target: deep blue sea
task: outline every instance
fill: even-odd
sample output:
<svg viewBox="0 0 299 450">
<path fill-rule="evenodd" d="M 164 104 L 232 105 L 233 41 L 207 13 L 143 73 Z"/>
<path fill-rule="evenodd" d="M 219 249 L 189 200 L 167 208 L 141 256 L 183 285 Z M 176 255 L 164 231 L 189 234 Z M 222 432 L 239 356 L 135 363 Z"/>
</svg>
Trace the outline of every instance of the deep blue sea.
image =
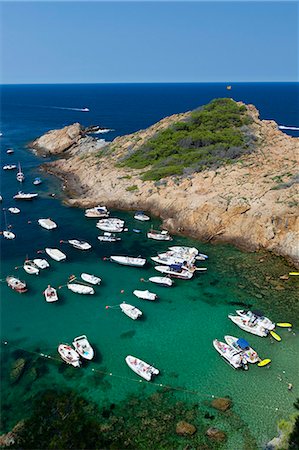
<svg viewBox="0 0 299 450">
<path fill-rule="evenodd" d="M 217 97 L 231 97 L 236 100 L 254 104 L 259 110 L 262 119 L 272 119 L 282 126 L 299 128 L 299 83 L 234 83 L 229 91 L 224 83 L 203 83 L 198 84 L 126 84 L 1 86 L 1 165 L 20 162 L 26 178 L 22 189 L 27 192 L 39 192 L 39 198 L 32 202 L 16 202 L 11 198 L 20 188 L 15 178 L 15 172 L 1 171 L 2 208 L 17 206 L 22 210 L 18 216 L 7 213 L 7 219 L 17 237 L 13 242 L 1 238 L 1 279 L 12 273 L 28 282 L 29 292 L 20 296 L 1 282 L 1 322 L 2 430 L 6 431 L 30 411 L 30 399 L 41 390 L 51 386 L 72 387 L 88 398 L 99 403 L 120 401 L 132 393 L 142 396 L 150 394 L 162 385 L 180 387 L 178 394 L 187 401 L 198 402 L 202 411 L 213 396 L 231 395 L 240 426 L 233 428 L 230 422 L 227 449 L 245 449 L 244 433 L 249 431 L 259 449 L 276 434 L 276 423 L 294 412 L 293 403 L 299 392 L 297 360 L 299 311 L 296 289 L 298 282 L 293 276 L 280 291 L 274 288 L 278 278 L 292 269 L 283 259 L 267 254 L 246 254 L 228 245 L 212 245 L 181 237 L 174 238 L 174 244 L 194 245 L 209 255 L 207 274 L 198 274 L 190 283 L 179 279 L 171 289 L 151 286 L 139 280 L 157 274 L 150 263 L 143 269 L 127 268 L 114 265 L 102 258 L 114 254 L 125 254 L 150 256 L 167 249 L 167 244 L 147 240 L 146 231 L 152 223 L 156 227 L 160 224 L 156 218 L 148 224 L 134 221 L 132 212 L 113 211 L 112 215 L 124 218 L 129 229 L 119 244 L 101 244 L 97 239 L 96 221 L 85 219 L 82 210 L 64 206 L 60 181 L 38 170 L 39 165 L 47 160 L 33 155 L 26 146 L 29 141 L 52 129 L 78 122 L 86 126 L 97 125 L 114 130 L 97 137 L 108 140 L 148 127 L 165 116 L 194 109 Z M 237 372 L 224 363 L 211 345 L 214 338 L 222 339 L 225 334 L 244 336 L 261 355 L 273 359 L 269 370 L 252 366 L 248 372 Z M 250 335 L 245 336 L 226 317 L 242 302 L 262 310 L 275 321 L 287 321 L 294 324 L 293 330 L 280 329 L 281 343 Z M 97 359 L 80 370 L 67 367 L 58 359 L 57 346 L 83 333 L 87 334 L 96 351 Z M 83 271 L 99 275 L 103 279 L 94 296 L 82 297 L 62 288 L 59 292 L 60 301 L 56 304 L 45 303 L 42 293 L 48 283 L 56 287 L 64 285 L 70 274 L 80 275 Z M 64 264 L 51 261 L 51 268 L 37 277 L 26 274 L 21 267 L 26 257 L 32 258 L 46 246 L 59 247 L 68 255 Z M 162 371 L 156 384 L 140 383 L 124 362 L 126 354 L 132 354 L 156 365 Z M 105 305 L 116 305 L 125 300 L 143 310 L 144 320 L 135 323 L 115 309 L 105 309 Z M 28 360 L 25 372 L 17 383 L 12 383 L 9 375 L 12 364 L 20 355 Z M 92 251 L 84 254 L 59 242 L 71 238 L 85 239 L 93 245 Z M 159 302 L 145 302 L 134 297 L 132 290 L 148 288 L 159 295 Z M 37 218 L 50 217 L 58 224 L 58 230 L 48 231 L 37 226 Z M 228 427 L 223 416 L 217 416 L 213 425 Z M 35 176 L 42 176 L 44 183 L 38 187 L 31 185 Z M 290 135 L 299 137 L 299 130 L 284 130 Z M 292 393 L 287 390 L 287 382 L 295 384 Z M 7 155 L 6 150 L 14 148 L 14 155 Z M 132 228 L 140 228 L 140 234 L 133 233 Z M 49 355 L 53 359 L 41 357 L 40 353 Z M 5 225 L 3 211 L 1 230 Z M 95 382 L 95 373 L 102 374 Z M 88 107 L 89 113 L 79 110 Z"/>
</svg>

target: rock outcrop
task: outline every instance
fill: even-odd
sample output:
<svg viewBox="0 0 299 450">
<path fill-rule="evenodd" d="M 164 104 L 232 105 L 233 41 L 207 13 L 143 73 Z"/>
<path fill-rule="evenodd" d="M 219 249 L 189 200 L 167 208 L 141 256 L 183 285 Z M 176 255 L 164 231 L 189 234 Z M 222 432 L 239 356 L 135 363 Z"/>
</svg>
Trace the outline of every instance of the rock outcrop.
<svg viewBox="0 0 299 450">
<path fill-rule="evenodd" d="M 9 447 L 18 442 L 18 435 L 24 428 L 25 423 L 24 421 L 20 421 L 20 422 L 16 424 L 14 428 L 9 432 L 0 436 L 0 447 L 3 448 Z"/>
<path fill-rule="evenodd" d="M 220 411 L 224 412 L 230 409 L 232 405 L 232 403 L 231 399 L 227 398 L 217 398 L 213 400 L 212 399 L 211 406 L 214 408 Z"/>
<path fill-rule="evenodd" d="M 279 130 L 276 122 L 259 119 L 257 109 L 252 105 L 247 105 L 247 110 L 253 121 L 251 128 L 257 139 L 256 150 L 231 164 L 223 166 L 215 170 L 208 170 L 183 177 L 172 176 L 156 182 L 140 180 L 141 170 L 117 167 L 116 163 L 122 155 L 137 149 L 158 132 L 168 127 L 175 122 L 186 119 L 190 113 L 178 114 L 166 118 L 146 129 L 130 135 L 117 138 L 99 152 L 94 139 L 89 137 L 80 137 L 79 124 L 74 124 L 76 131 L 69 136 L 69 129 L 60 130 L 68 137 L 56 139 L 49 133 L 35 141 L 39 147 L 50 149 L 52 154 L 58 153 L 65 147 L 64 142 L 72 143 L 68 150 L 63 153 L 68 156 L 46 165 L 46 170 L 63 178 L 67 186 L 70 205 L 84 207 L 102 203 L 110 207 L 129 210 L 139 209 L 146 210 L 162 219 L 164 227 L 174 233 L 181 233 L 208 241 L 229 242 L 249 251 L 265 249 L 286 257 L 299 267 L 298 174 L 299 139 L 288 136 Z M 55 130 L 55 136 L 59 136 L 59 129 Z"/>
<path fill-rule="evenodd" d="M 226 440 L 226 433 L 218 429 L 218 428 L 211 427 L 206 431 L 206 435 L 213 441 L 218 442 L 222 442 Z"/>
<path fill-rule="evenodd" d="M 26 361 L 24 358 L 18 358 L 12 365 L 10 373 L 10 379 L 12 383 L 16 383 L 20 378 L 22 376 L 25 369 Z"/>
</svg>

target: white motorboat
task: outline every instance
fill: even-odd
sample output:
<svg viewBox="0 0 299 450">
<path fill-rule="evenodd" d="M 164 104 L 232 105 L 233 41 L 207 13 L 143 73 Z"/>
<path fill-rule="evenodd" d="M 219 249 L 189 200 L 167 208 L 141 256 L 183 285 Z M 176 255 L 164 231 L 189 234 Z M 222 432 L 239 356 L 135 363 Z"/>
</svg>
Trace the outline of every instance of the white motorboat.
<svg viewBox="0 0 299 450">
<path fill-rule="evenodd" d="M 198 255 L 199 251 L 195 247 L 181 246 L 172 246 L 168 248 L 170 249 L 169 250 L 179 254 L 181 253 L 186 254 L 193 254 Z"/>
<path fill-rule="evenodd" d="M 14 164 L 7 164 L 9 165 L 4 165 L 3 168 L 3 170 L 14 170 L 18 167 Z"/>
<path fill-rule="evenodd" d="M 134 290 L 133 293 L 136 296 L 141 299 L 154 301 L 155 300 L 157 299 L 157 295 L 154 293 L 149 292 L 151 291 L 145 290 L 144 291 L 138 290 Z"/>
<path fill-rule="evenodd" d="M 137 211 L 134 216 L 134 219 L 141 221 L 149 221 L 150 219 L 150 217 L 146 215 L 143 211 Z"/>
<path fill-rule="evenodd" d="M 168 277 L 164 277 L 154 276 L 149 278 L 149 281 L 157 284 L 161 286 L 170 287 L 173 285 L 173 281 L 172 279 Z"/>
<path fill-rule="evenodd" d="M 172 239 L 167 230 L 164 230 L 160 231 L 151 229 L 147 234 L 148 239 L 152 239 L 160 241 L 171 241 Z"/>
<path fill-rule="evenodd" d="M 98 236 L 98 240 L 100 240 L 102 242 L 116 242 L 121 240 L 121 238 L 116 236 L 115 234 L 108 232 L 104 232 L 104 234 L 100 236 Z"/>
<path fill-rule="evenodd" d="M 144 258 L 139 257 L 121 256 L 111 256 L 110 259 L 112 261 L 122 265 L 139 267 L 143 267 L 146 263 L 146 259 Z"/>
<path fill-rule="evenodd" d="M 260 359 L 258 356 L 257 352 L 254 351 L 246 340 L 241 338 L 237 338 L 233 336 L 226 335 L 225 337 L 224 335 L 225 342 L 229 345 L 235 350 L 241 352 L 246 359 L 249 363 L 256 363 L 260 361 Z"/>
<path fill-rule="evenodd" d="M 191 258 L 190 256 L 187 260 L 187 258 L 176 255 L 169 254 L 168 252 L 159 254 L 157 255 L 159 256 L 151 257 L 153 261 L 159 264 L 168 265 L 179 264 L 186 265 L 192 265 L 195 260 L 195 258 Z"/>
<path fill-rule="evenodd" d="M 47 260 L 45 259 L 35 258 L 37 259 L 33 259 L 33 263 L 40 269 L 44 269 L 49 267 L 50 266 Z"/>
<path fill-rule="evenodd" d="M 86 336 L 87 335 L 81 335 L 83 336 L 76 337 L 73 342 L 73 345 L 75 349 L 81 357 L 88 360 L 92 360 L 94 357 L 94 351 L 89 342 Z"/>
<path fill-rule="evenodd" d="M 97 222 L 96 227 L 102 230 L 103 231 L 107 231 L 113 233 L 117 232 L 121 232 L 124 230 L 124 226 L 125 224 L 123 220 L 116 218 L 108 218 L 106 219 L 102 219 Z"/>
<path fill-rule="evenodd" d="M 89 283 L 93 285 L 100 285 L 101 281 L 101 278 L 86 273 L 82 273 L 81 276 L 81 277 L 84 281 Z"/>
<path fill-rule="evenodd" d="M 78 283 L 68 283 L 67 285 L 68 289 L 75 293 L 86 295 L 91 295 L 95 293 L 94 289 L 92 287 Z"/>
<path fill-rule="evenodd" d="M 41 178 L 37 177 L 36 177 L 33 182 L 34 185 L 38 185 L 42 184 L 42 182 Z"/>
<path fill-rule="evenodd" d="M 234 349 L 229 345 L 216 339 L 212 341 L 214 347 L 221 356 L 228 361 L 231 366 L 236 369 L 241 368 L 248 370 L 247 361 L 242 355 L 242 352 L 238 351 Z"/>
<path fill-rule="evenodd" d="M 54 302 L 58 301 L 58 299 L 57 290 L 49 285 L 48 286 L 44 292 L 45 300 L 48 302 Z"/>
<path fill-rule="evenodd" d="M 150 381 L 154 375 L 158 375 L 160 371 L 147 363 L 133 356 L 129 355 L 125 358 L 125 360 L 127 364 L 135 373 L 143 378 L 148 381 Z"/>
<path fill-rule="evenodd" d="M 74 247 L 74 248 L 82 250 L 87 250 L 91 249 L 91 245 L 88 243 L 82 240 L 72 239 L 74 240 L 68 240 L 68 243 Z"/>
<path fill-rule="evenodd" d="M 9 154 L 13 154 L 14 152 L 15 151 L 11 148 L 10 148 L 6 150 L 6 153 Z"/>
<path fill-rule="evenodd" d="M 253 325 L 250 321 L 250 319 L 245 319 L 239 316 L 228 315 L 228 318 L 234 322 L 239 328 L 243 329 L 243 330 L 261 337 L 265 337 L 269 334 L 268 333 L 269 330 L 267 330 L 259 324 L 256 321 Z"/>
<path fill-rule="evenodd" d="M 7 240 L 11 240 L 15 239 L 16 235 L 12 232 L 8 230 L 4 230 L 3 233 L 4 238 L 9 239 Z"/>
<path fill-rule="evenodd" d="M 29 274 L 39 275 L 39 270 L 37 266 L 36 266 L 32 260 L 26 260 L 23 265 L 24 270 Z"/>
<path fill-rule="evenodd" d="M 266 329 L 271 330 L 275 329 L 275 324 L 271 320 L 264 316 L 262 312 L 258 310 L 252 310 L 254 311 L 246 310 L 236 310 L 236 313 L 241 317 L 245 319 L 249 319 L 251 323 L 255 323 L 256 322 L 260 325 Z"/>
<path fill-rule="evenodd" d="M 75 367 L 80 367 L 81 363 L 80 362 L 80 357 L 78 353 L 70 346 L 66 344 L 60 344 L 58 347 L 58 351 L 61 357 L 66 363 L 74 366 Z"/>
<path fill-rule="evenodd" d="M 66 255 L 58 249 L 54 248 L 45 248 L 45 252 L 53 259 L 59 262 L 64 260 L 66 259 Z"/>
<path fill-rule="evenodd" d="M 7 209 L 9 210 L 8 211 L 13 214 L 18 214 L 20 213 L 20 209 L 15 207 L 11 207 Z"/>
<path fill-rule="evenodd" d="M 20 191 L 15 195 L 13 197 L 14 199 L 19 200 L 31 200 L 39 196 L 38 195 L 37 193 L 25 193 L 21 191 Z"/>
<path fill-rule="evenodd" d="M 57 228 L 57 225 L 54 221 L 49 218 L 41 218 L 43 219 L 38 219 L 38 224 L 42 227 L 48 230 L 51 230 Z"/>
<path fill-rule="evenodd" d="M 142 312 L 134 306 L 123 302 L 124 303 L 120 304 L 120 309 L 121 307 L 122 312 L 132 319 L 135 320 L 142 316 Z"/>
<path fill-rule="evenodd" d="M 26 286 L 26 283 L 13 276 L 7 276 L 6 279 L 6 281 L 8 285 L 11 289 L 15 290 L 20 293 L 24 293 L 28 290 Z"/>
<path fill-rule="evenodd" d="M 22 171 L 20 163 L 18 165 L 18 171 L 16 177 L 17 181 L 22 182 L 25 180 L 25 177 L 23 172 Z"/>
<path fill-rule="evenodd" d="M 161 273 L 168 275 L 172 277 L 189 280 L 193 277 L 194 272 L 188 271 L 190 270 L 183 269 L 181 265 L 173 265 L 171 266 L 155 266 L 154 268 Z"/>
<path fill-rule="evenodd" d="M 90 218 L 107 218 L 109 215 L 109 213 L 106 207 L 107 206 L 102 206 L 98 205 L 97 207 L 91 208 L 85 210 L 85 217 Z"/>
</svg>

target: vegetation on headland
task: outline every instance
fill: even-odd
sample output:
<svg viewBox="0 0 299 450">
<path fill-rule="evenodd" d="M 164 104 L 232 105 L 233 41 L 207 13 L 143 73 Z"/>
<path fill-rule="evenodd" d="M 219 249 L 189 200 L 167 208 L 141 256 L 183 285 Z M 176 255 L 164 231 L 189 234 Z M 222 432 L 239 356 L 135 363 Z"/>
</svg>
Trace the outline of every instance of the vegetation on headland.
<svg viewBox="0 0 299 450">
<path fill-rule="evenodd" d="M 123 156 L 119 164 L 130 168 L 141 169 L 150 168 L 142 174 L 142 180 L 156 180 L 173 175 L 179 175 L 202 171 L 208 168 L 216 168 L 224 164 L 228 164 L 243 155 L 253 151 L 256 139 L 249 127 L 252 120 L 248 114 L 245 105 L 240 105 L 231 99 L 224 98 L 213 100 L 208 104 L 192 112 L 187 120 L 175 123 L 165 130 L 161 131 L 136 150 Z"/>
</svg>

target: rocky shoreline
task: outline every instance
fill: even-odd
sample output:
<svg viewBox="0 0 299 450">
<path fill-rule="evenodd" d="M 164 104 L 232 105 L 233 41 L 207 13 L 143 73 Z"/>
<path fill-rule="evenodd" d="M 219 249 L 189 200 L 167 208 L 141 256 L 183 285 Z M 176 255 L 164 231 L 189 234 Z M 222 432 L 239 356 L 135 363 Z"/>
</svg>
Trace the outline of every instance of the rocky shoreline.
<svg viewBox="0 0 299 450">
<path fill-rule="evenodd" d="M 157 182 L 140 180 L 141 170 L 124 168 L 117 166 L 120 156 L 137 149 L 158 132 L 167 128 L 175 122 L 186 120 L 191 112 L 177 114 L 166 118 L 148 128 L 129 135 L 116 138 L 112 143 L 106 144 L 88 135 L 78 123 L 59 130 L 53 130 L 31 143 L 29 147 L 41 154 L 60 155 L 59 159 L 43 165 L 43 169 L 63 180 L 68 204 L 77 207 L 88 207 L 101 203 L 110 208 L 129 210 L 142 209 L 162 219 L 164 227 L 173 233 L 178 233 L 194 237 L 204 241 L 227 242 L 247 251 L 254 251 L 264 249 L 286 258 L 299 268 L 298 176 L 296 172 L 298 167 L 299 140 L 282 133 L 274 121 L 260 120 L 258 112 L 253 105 L 246 105 L 247 111 L 253 120 L 251 128 L 257 139 L 257 146 L 254 152 L 239 159 L 232 164 L 215 169 L 178 177 L 174 176 L 163 179 Z"/>
</svg>

